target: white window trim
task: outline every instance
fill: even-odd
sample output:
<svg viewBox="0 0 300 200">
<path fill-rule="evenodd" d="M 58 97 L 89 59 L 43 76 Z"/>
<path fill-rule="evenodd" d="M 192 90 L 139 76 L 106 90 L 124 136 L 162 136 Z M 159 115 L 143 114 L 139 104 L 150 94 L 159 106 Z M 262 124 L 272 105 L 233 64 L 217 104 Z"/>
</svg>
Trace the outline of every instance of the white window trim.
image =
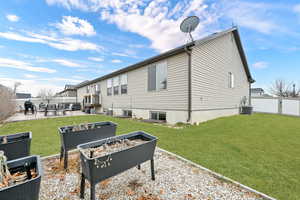
<svg viewBox="0 0 300 200">
<path fill-rule="evenodd" d="M 229 77 L 229 81 L 228 85 L 229 83 L 229 88 L 233 89 L 235 86 L 235 78 L 233 73 L 231 72 L 228 73 Z"/>
<path fill-rule="evenodd" d="M 150 90 L 148 89 L 149 87 L 147 84 L 147 91 L 150 92 L 155 92 L 164 91 L 168 89 L 168 62 L 166 61 L 162 61 L 160 62 L 154 63 L 148 66 L 148 68 L 154 66 L 156 67 L 155 80 L 156 78 L 155 83 L 156 81 L 155 86 L 155 90 Z M 158 71 L 157 69 L 159 65 L 162 65 L 165 64 L 167 69 L 166 70 L 166 79 L 167 83 L 166 84 L 166 88 L 162 88 L 158 87 L 160 86 L 158 83 L 158 74 L 157 76 Z"/>
</svg>

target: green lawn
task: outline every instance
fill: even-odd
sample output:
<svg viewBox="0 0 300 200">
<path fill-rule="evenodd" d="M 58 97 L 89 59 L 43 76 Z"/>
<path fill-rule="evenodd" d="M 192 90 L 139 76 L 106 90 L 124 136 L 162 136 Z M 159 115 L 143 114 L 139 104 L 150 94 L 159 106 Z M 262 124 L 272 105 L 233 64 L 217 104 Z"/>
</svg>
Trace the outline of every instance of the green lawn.
<svg viewBox="0 0 300 200">
<path fill-rule="evenodd" d="M 159 137 L 158 145 L 162 148 L 180 155 L 199 164 L 276 198 L 284 200 L 300 200 L 300 118 L 275 115 L 259 114 L 255 114 L 251 116 L 237 116 L 222 118 L 204 123 L 198 126 L 191 126 L 181 129 L 168 128 L 164 126 L 145 123 L 124 119 L 119 119 L 103 116 L 86 116 L 57 118 L 10 123 L 0 127 L 0 134 L 14 133 L 24 131 L 32 131 L 33 135 L 32 150 L 32 154 L 38 154 L 43 156 L 58 153 L 60 143 L 57 128 L 64 125 L 70 125 L 75 123 L 90 122 L 109 120 L 118 123 L 118 134 L 126 133 L 138 130 L 142 130 Z"/>
</svg>

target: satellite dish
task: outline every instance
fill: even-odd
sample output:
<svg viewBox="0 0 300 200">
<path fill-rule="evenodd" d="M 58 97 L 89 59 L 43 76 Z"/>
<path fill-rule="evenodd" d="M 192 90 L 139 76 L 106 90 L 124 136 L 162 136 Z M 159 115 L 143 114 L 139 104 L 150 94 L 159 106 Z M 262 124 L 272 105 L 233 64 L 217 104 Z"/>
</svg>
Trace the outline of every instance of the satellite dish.
<svg viewBox="0 0 300 200">
<path fill-rule="evenodd" d="M 192 41 L 194 41 L 192 36 L 191 33 L 192 32 L 195 30 L 198 25 L 200 21 L 198 17 L 196 16 L 190 16 L 183 20 L 180 26 L 180 30 L 185 33 L 188 33 Z"/>
</svg>

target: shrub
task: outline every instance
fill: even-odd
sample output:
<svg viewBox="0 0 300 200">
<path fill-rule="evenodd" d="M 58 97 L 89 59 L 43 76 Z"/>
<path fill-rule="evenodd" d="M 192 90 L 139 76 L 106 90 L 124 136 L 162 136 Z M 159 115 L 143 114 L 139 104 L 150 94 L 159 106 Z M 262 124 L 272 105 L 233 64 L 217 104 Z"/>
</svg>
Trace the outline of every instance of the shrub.
<svg viewBox="0 0 300 200">
<path fill-rule="evenodd" d="M 16 105 L 14 99 L 14 94 L 12 90 L 7 87 L 0 85 L 0 121 L 1 121 L 12 115 L 15 111 L 16 109 Z"/>
</svg>

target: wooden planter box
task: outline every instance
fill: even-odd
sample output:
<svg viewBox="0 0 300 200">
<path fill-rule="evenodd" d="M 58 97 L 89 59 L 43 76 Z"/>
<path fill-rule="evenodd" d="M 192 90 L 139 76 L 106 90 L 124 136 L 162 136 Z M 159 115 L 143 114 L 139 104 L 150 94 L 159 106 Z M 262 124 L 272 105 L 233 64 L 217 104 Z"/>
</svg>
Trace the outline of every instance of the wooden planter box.
<svg viewBox="0 0 300 200">
<path fill-rule="evenodd" d="M 67 169 L 68 165 L 68 151 L 74 149 L 76 149 L 77 145 L 93 141 L 100 140 L 106 138 L 115 136 L 115 134 L 117 126 L 115 123 L 111 122 L 97 122 L 95 123 L 89 123 L 88 126 L 91 127 L 94 125 L 94 129 L 83 130 L 72 132 L 73 126 L 68 126 L 62 127 L 58 129 L 60 135 L 61 141 L 61 150 L 60 159 L 64 158 L 64 168 Z"/>
<path fill-rule="evenodd" d="M 25 163 L 29 164 L 30 168 L 35 168 L 37 172 L 37 177 L 31 179 L 21 183 L 4 188 L 0 189 L 0 199 L 3 200 L 38 200 L 39 198 L 39 193 L 41 180 L 42 170 L 41 164 L 39 156 L 27 156 L 29 157 L 19 158 L 21 159 L 12 160 L 7 162 L 8 166 L 10 172 L 13 173 L 20 170 L 20 169 L 24 168 Z"/>
<path fill-rule="evenodd" d="M 9 135 L 1 136 L 0 137 L 0 150 L 4 151 L 6 156 L 8 160 L 19 159 L 17 158 L 25 157 L 30 155 L 30 146 L 32 137 L 32 133 L 30 132 L 25 132 L 23 133 L 18 133 Z M 5 136 L 7 139 L 7 143 L 3 144 L 2 145 L 3 139 Z"/>
<path fill-rule="evenodd" d="M 113 143 L 119 140 L 127 139 L 130 140 L 137 139 L 141 139 L 148 142 L 131 147 L 127 149 L 110 154 L 111 161 L 109 166 L 103 168 L 95 166 L 95 160 L 100 161 L 104 161 L 108 159 L 108 155 L 100 157 L 94 158 L 89 158 L 81 151 L 80 155 L 82 168 L 81 187 L 80 198 L 84 198 L 85 179 L 89 180 L 91 187 L 91 200 L 95 200 L 95 185 L 100 182 L 108 178 L 116 175 L 126 170 L 136 166 L 140 169 L 140 164 L 146 161 L 151 160 L 151 168 L 152 180 L 155 180 L 154 169 L 154 159 L 153 161 L 154 151 L 156 146 L 157 138 L 148 134 L 144 132 L 138 131 L 140 132 L 135 132 L 110 138 L 110 142 L 108 143 Z M 78 149 L 82 150 L 85 149 L 98 147 L 106 143 L 108 141 L 104 139 L 103 140 L 92 142 L 86 144 L 78 145 Z"/>
</svg>

